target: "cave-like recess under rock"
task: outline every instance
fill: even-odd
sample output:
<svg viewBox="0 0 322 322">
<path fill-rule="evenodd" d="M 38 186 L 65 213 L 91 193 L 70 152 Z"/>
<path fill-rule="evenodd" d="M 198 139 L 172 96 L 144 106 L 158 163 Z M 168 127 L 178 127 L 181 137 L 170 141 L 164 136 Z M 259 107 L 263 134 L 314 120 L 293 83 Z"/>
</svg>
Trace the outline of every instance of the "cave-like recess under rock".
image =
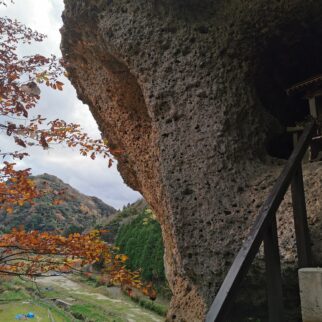
<svg viewBox="0 0 322 322">
<path fill-rule="evenodd" d="M 65 0 L 64 25 L 62 29 L 62 49 L 70 78 L 81 100 L 89 105 L 102 133 L 108 140 L 118 162 L 118 167 L 126 183 L 141 192 L 156 214 L 161 224 L 165 246 L 165 266 L 173 297 L 167 320 L 195 322 L 202 321 L 261 204 L 281 170 L 291 150 L 290 141 L 285 134 L 285 126 L 304 120 L 308 112 L 306 102 L 299 97 L 288 98 L 284 90 L 296 82 L 322 72 L 322 2 L 317 0 L 245 0 L 241 1 L 205 0 Z M 287 196 L 278 215 L 278 221 L 288 321 L 296 321 L 298 314 L 297 273 L 294 234 L 289 196 Z M 304 165 L 310 227 L 316 264 L 322 264 L 321 222 L 322 210 L 321 199 L 322 165 L 318 162 Z M 241 316 L 259 317 L 265 322 L 265 280 L 262 271 L 262 258 L 260 254 L 244 286 L 233 312 L 233 320 L 242 321 Z"/>
</svg>

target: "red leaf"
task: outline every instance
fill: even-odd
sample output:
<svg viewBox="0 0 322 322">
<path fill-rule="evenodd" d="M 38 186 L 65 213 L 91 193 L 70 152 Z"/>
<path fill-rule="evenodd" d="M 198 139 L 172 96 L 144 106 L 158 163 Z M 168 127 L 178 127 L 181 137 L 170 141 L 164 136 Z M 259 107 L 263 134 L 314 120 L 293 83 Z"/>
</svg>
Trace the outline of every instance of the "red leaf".
<svg viewBox="0 0 322 322">
<path fill-rule="evenodd" d="M 26 119 L 28 117 L 28 113 L 26 109 L 24 109 L 23 111 L 23 115 Z"/>
<path fill-rule="evenodd" d="M 64 83 L 57 81 L 56 82 L 56 86 L 58 90 L 62 91 L 63 89 L 63 87 Z"/>
<path fill-rule="evenodd" d="M 28 117 L 28 113 L 26 109 L 25 108 L 22 103 L 18 102 L 17 101 L 16 108 L 17 112 L 20 112 L 18 113 L 22 112 L 24 117 L 28 118 L 26 117 Z"/>
<path fill-rule="evenodd" d="M 26 146 L 25 142 L 21 139 L 17 137 L 15 137 L 15 143 L 25 148 L 26 148 Z"/>
<path fill-rule="evenodd" d="M 47 142 L 44 134 L 42 132 L 41 137 L 39 143 L 41 144 L 44 149 L 48 149 L 49 147 L 48 143 Z"/>
<path fill-rule="evenodd" d="M 12 123 L 10 123 L 7 127 L 7 135 L 10 136 L 11 136 L 12 132 L 16 129 L 16 125 Z"/>
</svg>

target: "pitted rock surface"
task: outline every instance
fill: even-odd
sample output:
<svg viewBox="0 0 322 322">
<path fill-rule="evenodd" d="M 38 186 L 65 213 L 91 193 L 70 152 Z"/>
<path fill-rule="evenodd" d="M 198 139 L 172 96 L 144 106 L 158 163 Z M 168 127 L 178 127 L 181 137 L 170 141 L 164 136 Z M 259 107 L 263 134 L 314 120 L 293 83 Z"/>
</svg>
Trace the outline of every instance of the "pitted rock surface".
<svg viewBox="0 0 322 322">
<path fill-rule="evenodd" d="M 284 163 L 269 157 L 265 149 L 267 140 L 282 130 L 281 112 L 285 103 L 282 93 L 286 87 L 303 78 L 322 71 L 321 49 L 319 43 L 322 32 L 322 5 L 319 1 L 279 0 L 212 1 L 208 0 L 65 0 L 66 9 L 63 15 L 62 48 L 70 78 L 79 96 L 90 108 L 118 161 L 118 167 L 126 183 L 142 193 L 157 215 L 161 224 L 165 246 L 165 266 L 173 297 L 167 321 L 202 321 L 234 257 L 251 226 L 261 204 L 269 192 Z M 321 164 L 306 165 L 305 172 L 308 182 L 309 219 L 317 259 L 322 244 L 319 230 L 321 225 Z M 294 234 L 291 210 L 287 197 L 279 216 L 279 233 L 286 278 L 296 277 Z M 253 278 L 254 284 L 260 291 L 250 296 L 257 299 L 265 287 Z"/>
</svg>

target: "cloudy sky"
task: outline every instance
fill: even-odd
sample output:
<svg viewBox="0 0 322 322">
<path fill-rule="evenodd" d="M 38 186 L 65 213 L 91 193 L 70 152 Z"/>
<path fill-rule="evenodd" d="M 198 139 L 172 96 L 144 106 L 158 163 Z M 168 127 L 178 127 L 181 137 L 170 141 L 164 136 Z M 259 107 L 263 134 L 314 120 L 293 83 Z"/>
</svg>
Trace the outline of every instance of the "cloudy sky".
<svg viewBox="0 0 322 322">
<path fill-rule="evenodd" d="M 93 160 L 80 156 L 78 152 L 62 147 L 46 150 L 35 149 L 29 157 L 18 164 L 22 168 L 31 167 L 34 175 L 45 173 L 53 174 L 85 194 L 96 196 L 114 207 L 119 208 L 138 199 L 140 195 L 125 185 L 115 166 L 108 170 L 106 160 L 101 159 Z M 55 54 L 61 56 L 59 47 L 60 43 L 60 35 L 59 30 L 62 24 L 61 15 L 63 8 L 63 0 L 15 0 L 15 4 L 4 8 L 0 8 L 0 15 L 15 18 L 24 23 L 29 27 L 43 33 L 48 36 L 44 42 L 20 49 L 22 54 L 39 53 L 45 55 Z M 31 112 L 31 116 L 40 114 L 50 119 L 62 118 L 68 122 L 79 123 L 85 131 L 95 138 L 101 138 L 95 121 L 89 111 L 88 107 L 77 99 L 75 91 L 66 78 L 64 80 L 65 86 L 63 92 L 53 91 L 45 87 L 41 87 L 42 94 L 39 106 Z M 6 148 L 17 149 L 7 138 L 2 135 L 0 137 L 1 145 L 0 149 Z"/>
</svg>

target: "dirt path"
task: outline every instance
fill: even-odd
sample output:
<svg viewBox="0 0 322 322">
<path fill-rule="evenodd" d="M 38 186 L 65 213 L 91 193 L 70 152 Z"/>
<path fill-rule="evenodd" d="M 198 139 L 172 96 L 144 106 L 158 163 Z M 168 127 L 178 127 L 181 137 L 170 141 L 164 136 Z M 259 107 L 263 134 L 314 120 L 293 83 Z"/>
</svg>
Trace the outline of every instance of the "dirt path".
<svg viewBox="0 0 322 322">
<path fill-rule="evenodd" d="M 153 313 L 149 311 L 142 308 L 124 297 L 115 298 L 115 296 L 110 297 L 103 294 L 99 293 L 93 288 L 87 285 L 77 282 L 73 281 L 62 275 L 63 276 L 53 276 L 41 278 L 37 279 L 38 284 L 42 285 L 46 287 L 60 288 L 64 290 L 65 297 L 81 296 L 82 299 L 91 299 L 104 306 L 104 308 L 110 309 L 116 312 L 121 313 L 127 317 L 124 321 L 129 322 L 148 322 L 150 321 L 155 322 L 159 322 L 164 321 L 164 319 Z"/>
</svg>

